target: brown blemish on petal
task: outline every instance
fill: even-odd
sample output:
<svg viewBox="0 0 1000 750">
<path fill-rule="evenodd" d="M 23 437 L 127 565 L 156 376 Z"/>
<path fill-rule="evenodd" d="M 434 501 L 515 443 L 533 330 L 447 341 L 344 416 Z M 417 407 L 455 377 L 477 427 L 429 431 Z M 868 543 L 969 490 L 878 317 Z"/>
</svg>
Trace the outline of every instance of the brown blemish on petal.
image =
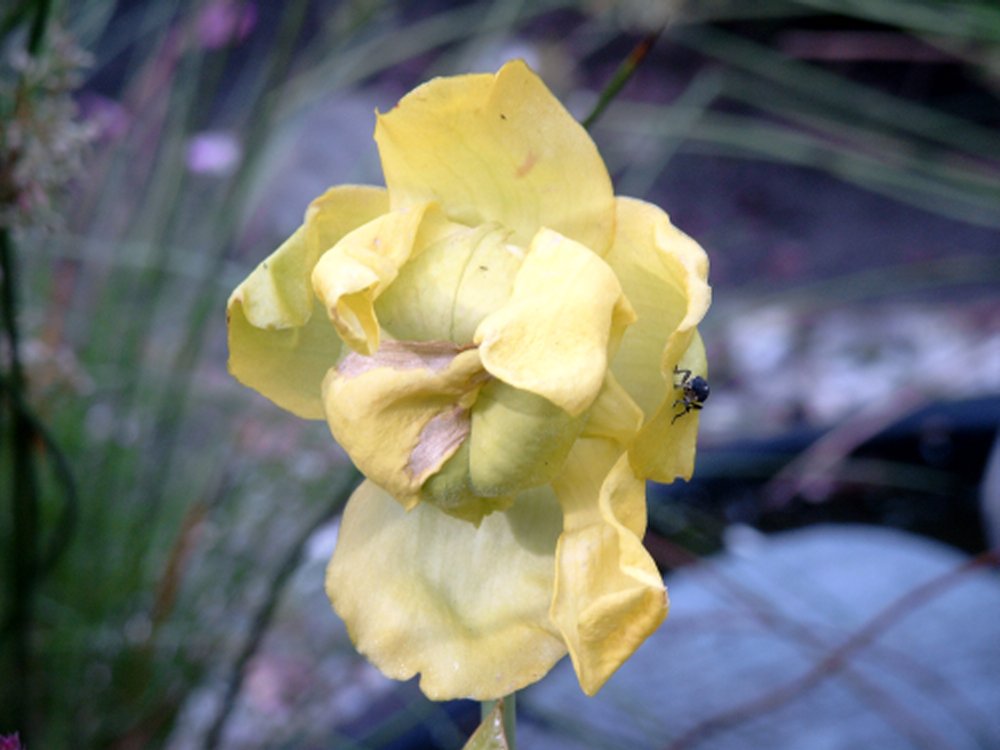
<svg viewBox="0 0 1000 750">
<path fill-rule="evenodd" d="M 411 453 L 407 466 L 407 471 L 416 481 L 421 482 L 438 469 L 452 456 L 469 434 L 471 429 L 468 409 L 457 406 L 434 417 L 426 424 L 421 432 L 416 446 Z"/>
<path fill-rule="evenodd" d="M 337 367 L 338 374 L 346 378 L 352 378 L 378 368 L 390 368 L 395 370 L 426 369 L 436 372 L 445 371 L 458 354 L 470 348 L 445 341 L 428 341 L 424 342 L 388 340 L 383 342 L 376 353 L 370 356 L 366 356 L 353 352 L 349 353 Z"/>
<path fill-rule="evenodd" d="M 529 152 L 525 159 L 515 172 L 515 176 L 518 178 L 524 178 L 533 168 L 538 160 L 538 155 L 533 152 Z"/>
</svg>

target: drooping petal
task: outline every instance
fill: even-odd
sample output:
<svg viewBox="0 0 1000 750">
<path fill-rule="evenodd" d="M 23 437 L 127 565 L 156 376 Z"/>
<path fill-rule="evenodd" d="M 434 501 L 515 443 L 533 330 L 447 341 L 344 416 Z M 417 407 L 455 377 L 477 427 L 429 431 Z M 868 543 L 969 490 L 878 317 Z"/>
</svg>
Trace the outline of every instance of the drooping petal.
<svg viewBox="0 0 1000 750">
<path fill-rule="evenodd" d="M 484 366 L 492 375 L 514 387 L 542 396 L 573 416 L 579 415 L 593 403 L 604 380 L 611 343 L 634 318 L 634 314 L 613 271 L 603 260 L 578 243 L 548 229 L 543 229 L 534 237 L 516 278 L 512 296 L 507 304 L 483 320 L 475 334 Z"/>
<path fill-rule="evenodd" d="M 301 418 L 323 419 L 320 385 L 327 371 L 341 354 L 341 341 L 320 308 L 316 309 L 310 278 L 319 255 L 349 232 L 388 210 L 388 198 L 384 189 L 359 186 L 344 186 L 331 189 L 310 205 L 303 225 L 266 260 L 259 265 L 233 292 L 227 306 L 230 372 L 240 381 Z"/>
<path fill-rule="evenodd" d="M 363 473 L 389 492 L 408 509 L 420 500 L 420 486 L 460 449 L 469 433 L 469 409 L 486 379 L 476 349 L 463 350 L 449 342 L 408 342 L 386 341 L 372 357 L 351 353 L 330 371 L 323 383 L 323 396 L 327 419 L 333 435 Z"/>
<path fill-rule="evenodd" d="M 422 503 L 409 512 L 369 480 L 352 495 L 341 524 L 338 543 L 327 573 L 327 592 L 358 650 L 389 677 L 404 680 L 421 673 L 420 689 L 432 700 L 467 698 L 479 700 L 497 699 L 540 679 L 565 652 L 565 646 L 547 617 L 554 569 L 553 556 L 562 518 L 551 491 L 539 490 L 524 494 L 509 511 L 488 516 L 478 528 Z"/>
<path fill-rule="evenodd" d="M 395 279 L 400 268 L 426 240 L 418 237 L 418 233 L 435 235 L 441 231 L 444 218 L 428 204 L 422 204 L 385 214 L 349 233 L 318 259 L 312 273 L 312 284 L 317 297 L 325 305 L 329 318 L 345 343 L 360 354 L 371 355 L 379 348 L 380 330 L 374 307 L 375 301 Z"/>
<path fill-rule="evenodd" d="M 564 512 L 564 528 L 556 552 L 556 577 L 551 616 L 564 636 L 581 688 L 592 696 L 664 620 L 669 606 L 665 588 L 654 563 L 642 544 L 637 527 L 645 528 L 645 485 L 632 470 L 627 457 L 614 441 L 585 437 L 573 448 L 563 473 L 553 485 Z"/>
<path fill-rule="evenodd" d="M 547 226 L 603 255 L 610 243 L 614 223 L 613 192 L 607 170 L 591 138 L 522 60 L 508 62 L 496 75 L 480 74 L 435 79 L 408 93 L 391 112 L 379 116 L 375 133 L 393 209 L 435 200 L 440 203 L 450 218 L 472 226 L 494 220 L 514 231 L 514 241 L 525 247 L 540 227 Z"/>
</svg>

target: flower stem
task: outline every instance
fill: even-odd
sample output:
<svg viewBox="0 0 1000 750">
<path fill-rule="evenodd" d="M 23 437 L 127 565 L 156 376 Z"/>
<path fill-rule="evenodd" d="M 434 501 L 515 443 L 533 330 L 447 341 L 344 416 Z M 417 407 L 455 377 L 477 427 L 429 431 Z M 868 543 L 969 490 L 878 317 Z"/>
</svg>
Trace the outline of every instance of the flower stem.
<svg viewBox="0 0 1000 750">
<path fill-rule="evenodd" d="M 481 705 L 481 716 L 485 720 L 495 708 L 498 702 L 502 704 L 501 713 L 502 711 L 504 733 L 508 743 L 509 750 L 516 750 L 516 692 L 502 698 L 498 701 L 484 701 Z"/>
<path fill-rule="evenodd" d="M 638 67 L 646 57 L 665 27 L 661 27 L 657 30 L 644 36 L 632 50 L 628 56 L 621 64 L 610 81 L 601 93 L 595 106 L 591 112 L 582 122 L 583 127 L 589 130 L 630 79 Z"/>
</svg>

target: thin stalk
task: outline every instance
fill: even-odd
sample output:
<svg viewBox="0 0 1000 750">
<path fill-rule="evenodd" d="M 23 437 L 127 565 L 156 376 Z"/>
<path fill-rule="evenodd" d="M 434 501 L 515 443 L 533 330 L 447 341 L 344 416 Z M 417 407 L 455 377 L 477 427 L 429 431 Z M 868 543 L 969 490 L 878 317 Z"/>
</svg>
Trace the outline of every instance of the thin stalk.
<svg viewBox="0 0 1000 750">
<path fill-rule="evenodd" d="M 939 175 L 927 176 L 928 167 L 921 168 L 922 174 L 896 167 L 876 157 L 804 132 L 798 132 L 738 115 L 711 113 L 703 116 L 694 130 L 681 134 L 668 130 L 674 122 L 637 123 L 634 117 L 617 116 L 604 126 L 623 132 L 656 133 L 672 139 L 681 135 L 685 136 L 684 150 L 745 159 L 749 158 L 817 168 L 846 181 L 938 214 L 948 215 L 969 223 L 994 227 L 1000 225 L 1000 217 L 996 211 L 1000 194 L 1000 183 L 978 179 L 963 186 L 947 181 Z"/>
<path fill-rule="evenodd" d="M 662 25 L 658 30 L 646 35 L 639 41 L 619 67 L 610 81 L 601 93 L 592 111 L 582 122 L 583 128 L 590 129 L 622 89 L 645 59 L 655 43 L 666 27 Z"/>
<path fill-rule="evenodd" d="M 481 716 L 484 721 L 494 710 L 498 703 L 502 704 L 501 710 L 504 734 L 508 744 L 509 750 L 516 750 L 516 693 L 512 693 L 496 701 L 484 701 L 481 705 Z"/>
<path fill-rule="evenodd" d="M 5 425 L 10 447 L 12 469 L 11 492 L 10 586 L 9 611 L 2 633 L 3 639 L 9 634 L 11 653 L 11 679 L 4 681 L 8 688 L 7 705 L 11 706 L 11 720 L 26 740 L 31 736 L 31 711 L 34 680 L 30 639 L 34 610 L 39 522 L 38 487 L 32 453 L 32 426 L 21 406 L 26 383 L 20 355 L 20 340 L 17 317 L 17 272 L 13 244 L 9 230 L 4 228 L 0 230 L 0 311 L 8 353 L 10 374 L 5 378 L 7 386 L 4 390 L 4 412 L 9 415 L 9 423 Z"/>
<path fill-rule="evenodd" d="M 850 122 L 876 124 L 890 132 L 901 132 L 988 159 L 996 158 L 997 136 L 995 130 L 958 116 L 914 102 L 901 99 L 868 86 L 854 82 L 816 66 L 798 62 L 743 37 L 713 27 L 685 27 L 682 33 L 673 34 L 671 41 L 695 50 L 780 87 L 807 102 L 813 102 L 840 114 Z"/>
</svg>

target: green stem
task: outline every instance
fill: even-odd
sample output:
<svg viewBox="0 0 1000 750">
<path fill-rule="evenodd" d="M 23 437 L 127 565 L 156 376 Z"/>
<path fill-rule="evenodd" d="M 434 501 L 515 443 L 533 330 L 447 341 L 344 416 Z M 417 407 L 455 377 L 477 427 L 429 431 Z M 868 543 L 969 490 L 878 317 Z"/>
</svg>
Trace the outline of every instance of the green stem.
<svg viewBox="0 0 1000 750">
<path fill-rule="evenodd" d="M 481 718 L 486 719 L 492 712 L 498 703 L 502 703 L 502 712 L 504 733 L 508 743 L 509 750 L 516 750 L 516 693 L 512 693 L 497 701 L 484 701 L 481 705 Z"/>
<path fill-rule="evenodd" d="M 601 93 L 598 100 L 590 114 L 583 120 L 582 124 L 586 129 L 590 129 L 613 100 L 627 83 L 648 54 L 652 47 L 663 31 L 665 27 L 659 29 L 643 37 L 618 68 L 611 80 Z"/>
</svg>

